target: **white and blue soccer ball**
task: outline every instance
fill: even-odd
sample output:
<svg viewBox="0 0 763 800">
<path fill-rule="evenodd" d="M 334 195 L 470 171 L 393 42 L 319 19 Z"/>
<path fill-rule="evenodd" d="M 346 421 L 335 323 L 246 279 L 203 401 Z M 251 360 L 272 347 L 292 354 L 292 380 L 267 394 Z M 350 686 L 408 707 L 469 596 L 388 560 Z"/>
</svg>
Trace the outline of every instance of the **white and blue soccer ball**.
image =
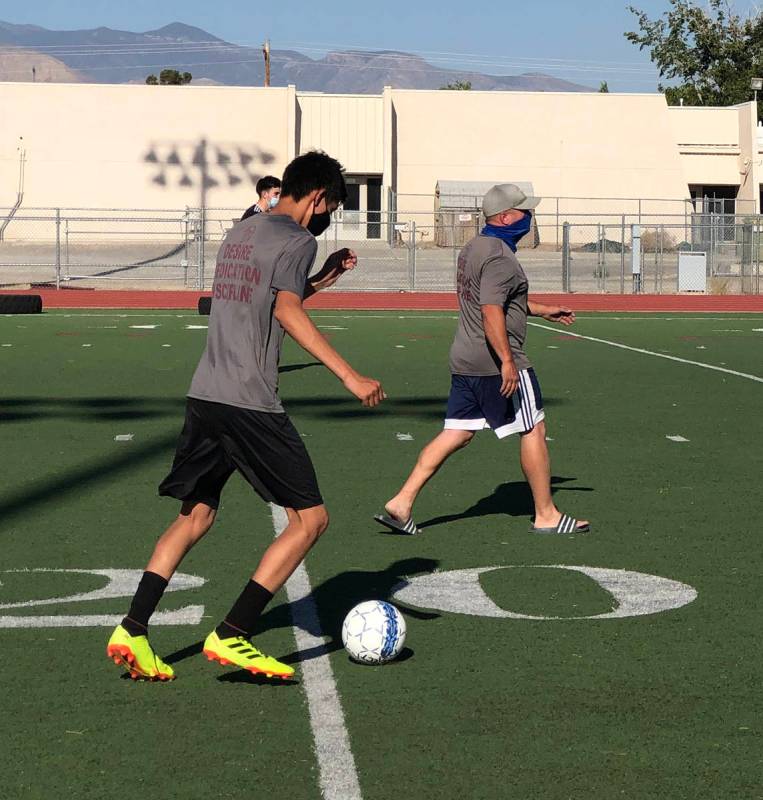
<svg viewBox="0 0 763 800">
<path fill-rule="evenodd" d="M 346 616 L 342 626 L 342 643 L 352 659 L 358 662 L 368 664 L 383 664 L 396 658 L 403 648 L 406 636 L 406 625 L 403 617 L 396 607 L 385 601 L 369 600 L 356 605 Z"/>
</svg>

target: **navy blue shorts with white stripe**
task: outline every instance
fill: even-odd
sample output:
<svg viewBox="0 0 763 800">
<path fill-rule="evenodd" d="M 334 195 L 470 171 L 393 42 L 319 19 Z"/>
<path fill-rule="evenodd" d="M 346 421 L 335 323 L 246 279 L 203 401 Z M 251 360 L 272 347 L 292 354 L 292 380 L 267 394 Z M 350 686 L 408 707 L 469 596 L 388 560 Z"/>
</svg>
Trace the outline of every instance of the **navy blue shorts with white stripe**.
<svg viewBox="0 0 763 800">
<path fill-rule="evenodd" d="M 453 375 L 445 420 L 445 429 L 476 431 L 489 428 L 501 439 L 517 433 L 528 433 L 545 418 L 541 391 L 534 369 L 519 370 L 519 383 L 516 391 L 509 399 L 500 394 L 502 379 L 500 375 L 490 376 L 475 376 Z"/>
</svg>

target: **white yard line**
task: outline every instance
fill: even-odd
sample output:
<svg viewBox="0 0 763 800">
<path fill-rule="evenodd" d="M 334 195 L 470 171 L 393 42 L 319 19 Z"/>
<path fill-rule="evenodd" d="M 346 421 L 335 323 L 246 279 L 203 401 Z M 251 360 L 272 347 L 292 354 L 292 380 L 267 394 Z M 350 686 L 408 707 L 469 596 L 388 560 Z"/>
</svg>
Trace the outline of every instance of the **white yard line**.
<svg viewBox="0 0 763 800">
<path fill-rule="evenodd" d="M 760 321 L 761 315 L 754 317 L 744 317 L 740 316 L 724 317 L 698 316 L 686 316 L 682 315 L 666 317 L 652 315 L 665 312 L 638 312 L 642 316 L 605 316 L 596 314 L 591 316 L 587 315 L 576 314 L 576 319 L 581 320 L 606 320 L 647 322 L 656 321 L 715 321 L 738 322 L 744 321 L 753 322 Z"/>
<path fill-rule="evenodd" d="M 621 349 L 652 356 L 672 361 L 695 366 L 763 383 L 763 377 L 740 372 L 723 367 L 673 356 L 640 348 L 633 347 L 617 342 L 570 332 L 571 331 L 529 321 L 528 325 L 566 336 L 604 344 Z"/>
<path fill-rule="evenodd" d="M 321 630 L 308 574 L 304 564 L 300 565 L 286 583 L 285 587 L 290 606 L 295 638 L 299 652 L 311 651 L 311 659 L 301 662 L 302 683 L 307 699 L 311 726 L 319 770 L 319 783 L 324 800 L 361 800 L 362 796 L 357 772 L 336 684 L 331 667 L 325 638 L 308 632 Z M 284 530 L 289 521 L 283 507 L 271 504 L 272 521 L 276 537 Z"/>
<path fill-rule="evenodd" d="M 627 316 L 577 315 L 577 320 L 609 320 L 642 322 L 647 321 L 714 321 L 737 322 L 760 322 L 762 315 L 725 317 L 711 316 L 686 316 L 682 315 L 669 317 L 653 316 L 654 313 L 665 313 L 663 312 L 641 312 L 642 316 Z M 458 319 L 458 311 L 434 314 L 422 309 L 419 313 L 403 315 L 396 314 L 394 308 L 383 314 L 347 313 L 322 314 L 309 312 L 311 317 L 317 319 Z M 124 313 L 116 310 L 110 313 L 80 313 L 47 311 L 35 319 L 56 318 L 120 318 L 124 319 L 137 318 L 199 318 L 199 314 L 195 312 L 181 313 Z M 2 315 L 8 317 L 16 315 Z"/>
<path fill-rule="evenodd" d="M 46 311 L 35 319 L 58 318 L 62 317 L 75 319 L 78 318 L 118 318 L 122 319 L 139 318 L 173 318 L 200 317 L 198 313 L 175 314 L 171 313 L 134 313 L 128 314 L 117 311 L 109 313 L 92 313 L 50 312 Z"/>
</svg>

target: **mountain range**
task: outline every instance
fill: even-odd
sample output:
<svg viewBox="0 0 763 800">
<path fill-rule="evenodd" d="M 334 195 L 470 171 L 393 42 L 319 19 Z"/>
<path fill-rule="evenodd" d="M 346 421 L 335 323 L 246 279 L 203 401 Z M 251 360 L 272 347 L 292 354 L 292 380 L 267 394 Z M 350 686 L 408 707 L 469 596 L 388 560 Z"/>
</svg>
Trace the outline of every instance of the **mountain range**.
<svg viewBox="0 0 763 800">
<path fill-rule="evenodd" d="M 146 76 L 168 67 L 192 73 L 194 83 L 242 86 L 264 86 L 265 71 L 262 49 L 231 44 L 199 28 L 176 22 L 159 29 L 141 33 L 115 30 L 103 27 L 89 30 L 56 31 L 33 25 L 18 25 L 0 21 L 0 81 L 30 81 L 116 83 L 144 83 Z M 271 86 L 296 85 L 299 90 L 338 93 L 380 93 L 384 86 L 405 89 L 435 89 L 457 81 L 470 81 L 474 90 L 591 92 L 591 88 L 539 73 L 502 76 L 436 67 L 417 55 L 394 51 L 335 51 L 315 60 L 295 50 L 272 49 L 271 54 Z"/>
</svg>

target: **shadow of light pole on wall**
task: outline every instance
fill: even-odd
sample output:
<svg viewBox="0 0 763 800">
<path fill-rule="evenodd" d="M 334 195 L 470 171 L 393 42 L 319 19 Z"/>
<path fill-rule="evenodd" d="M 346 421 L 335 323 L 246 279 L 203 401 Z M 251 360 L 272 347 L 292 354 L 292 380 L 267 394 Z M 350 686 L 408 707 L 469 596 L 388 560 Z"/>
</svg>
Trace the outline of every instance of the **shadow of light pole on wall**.
<svg viewBox="0 0 763 800">
<path fill-rule="evenodd" d="M 191 189 L 197 187 L 199 192 L 198 207 L 199 273 L 199 289 L 204 287 L 204 243 L 206 239 L 206 219 L 209 206 L 208 195 L 211 190 L 234 189 L 243 185 L 255 186 L 261 175 L 257 168 L 273 164 L 275 156 L 256 145 L 247 144 L 210 142 L 204 137 L 196 141 L 176 142 L 153 142 L 142 159 L 151 171 L 150 182 L 161 189 L 167 190 L 173 188 Z"/>
</svg>

